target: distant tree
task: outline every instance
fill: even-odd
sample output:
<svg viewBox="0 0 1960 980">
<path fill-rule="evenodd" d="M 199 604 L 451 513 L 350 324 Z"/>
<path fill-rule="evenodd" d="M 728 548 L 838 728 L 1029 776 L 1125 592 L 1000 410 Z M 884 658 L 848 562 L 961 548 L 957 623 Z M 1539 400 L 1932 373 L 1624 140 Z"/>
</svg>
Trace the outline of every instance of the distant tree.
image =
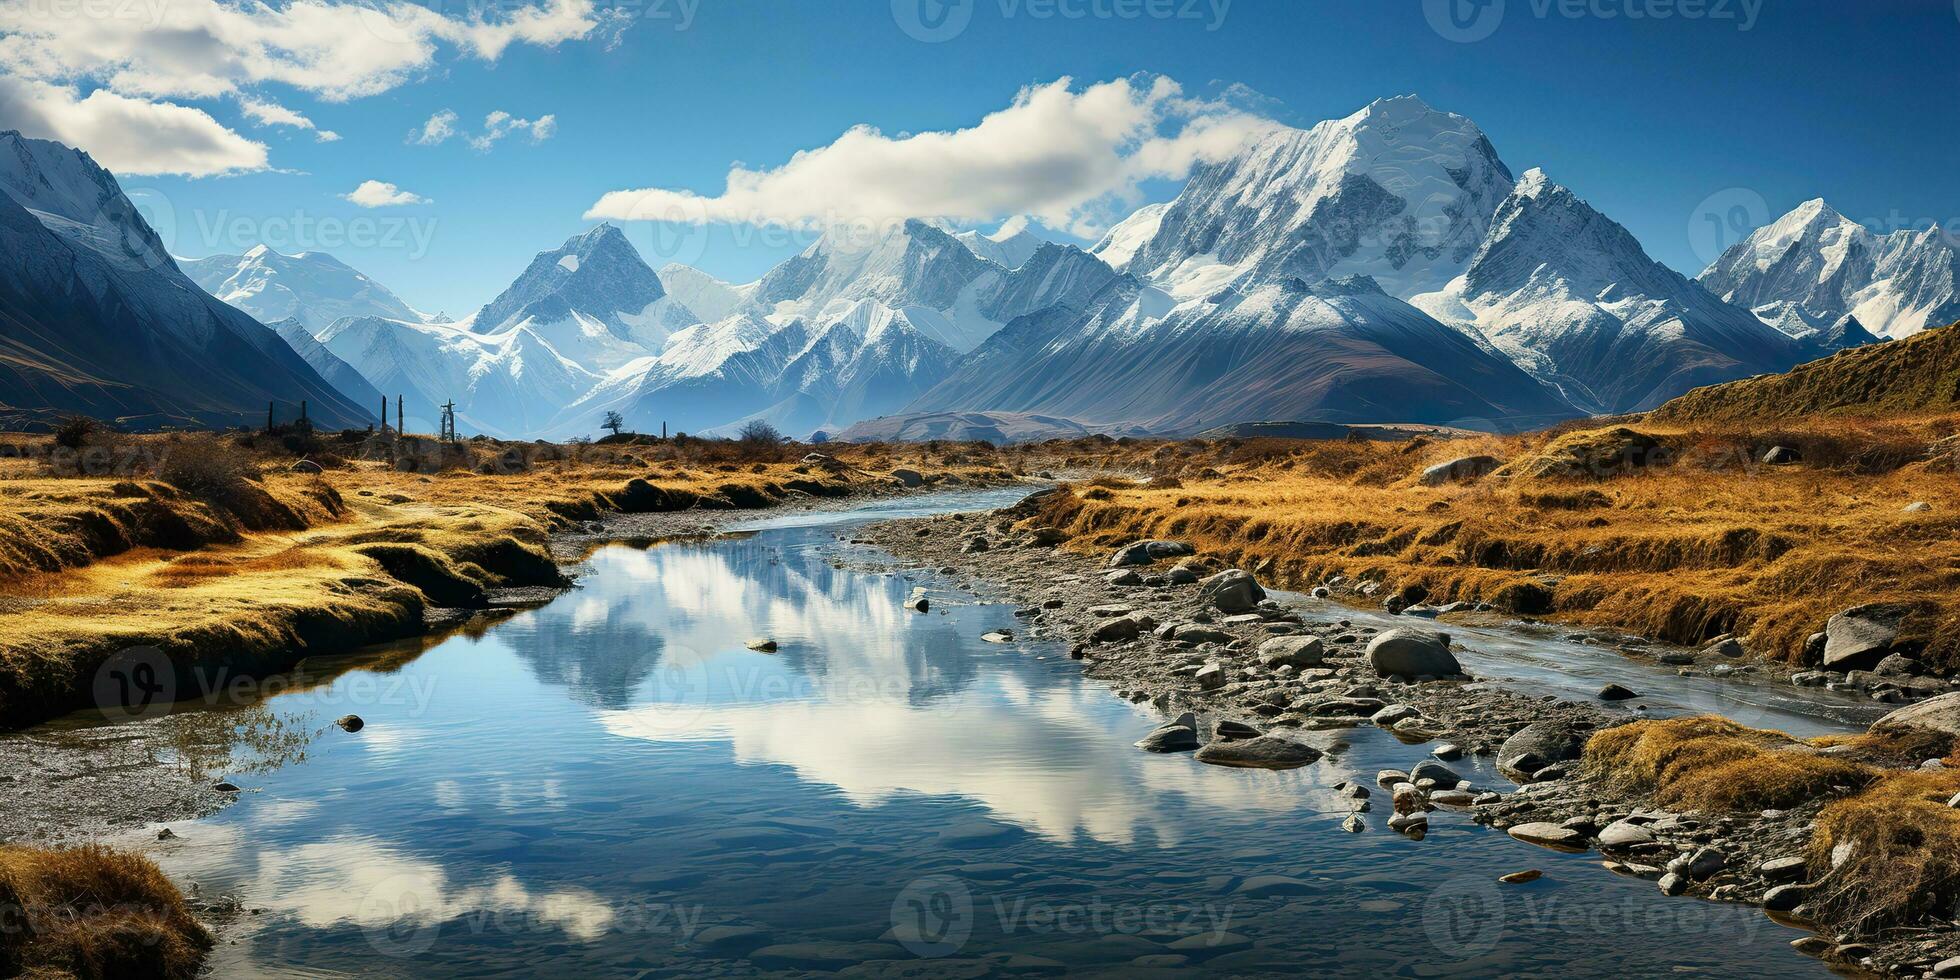
<svg viewBox="0 0 1960 980">
<path fill-rule="evenodd" d="M 742 443 L 752 446 L 767 446 L 772 447 L 782 443 L 784 438 L 780 431 L 765 420 L 755 419 L 744 425 L 739 433 L 739 438 Z"/>
<path fill-rule="evenodd" d="M 609 410 L 604 413 L 601 427 L 609 430 L 616 436 L 621 432 L 626 423 L 621 413 L 615 410 Z"/>
<path fill-rule="evenodd" d="M 60 446 L 67 449 L 76 450 L 83 448 L 103 427 L 101 423 L 91 417 L 80 415 L 73 415 L 62 420 L 54 431 L 54 441 Z"/>
</svg>

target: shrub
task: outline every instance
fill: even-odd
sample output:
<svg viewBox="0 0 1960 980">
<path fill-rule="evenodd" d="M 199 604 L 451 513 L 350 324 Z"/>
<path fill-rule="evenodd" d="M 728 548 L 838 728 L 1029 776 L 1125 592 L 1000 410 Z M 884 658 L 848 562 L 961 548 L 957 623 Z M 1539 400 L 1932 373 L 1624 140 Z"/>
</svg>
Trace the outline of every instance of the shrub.
<svg viewBox="0 0 1960 980">
<path fill-rule="evenodd" d="M 235 512 L 242 512 L 256 498 L 251 483 L 259 474 L 249 454 L 210 435 L 197 435 L 176 442 L 168 448 L 158 468 L 157 476 L 193 498 L 224 507 Z"/>
<path fill-rule="evenodd" d="M 93 845 L 51 850 L 14 846 L 0 847 L 0 903 L 21 918 L 9 920 L 0 932 L 0 972 L 13 975 L 95 978 L 193 978 L 213 939 L 193 918 L 180 893 L 149 858 Z"/>
<path fill-rule="evenodd" d="M 90 440 L 104 428 L 100 422 L 88 416 L 74 415 L 66 418 L 59 423 L 54 431 L 53 437 L 56 444 L 64 449 L 79 450 L 89 444 Z"/>
<path fill-rule="evenodd" d="M 755 419 L 745 424 L 739 432 L 739 441 L 750 447 L 775 447 L 785 441 L 781 432 L 765 420 Z"/>
</svg>

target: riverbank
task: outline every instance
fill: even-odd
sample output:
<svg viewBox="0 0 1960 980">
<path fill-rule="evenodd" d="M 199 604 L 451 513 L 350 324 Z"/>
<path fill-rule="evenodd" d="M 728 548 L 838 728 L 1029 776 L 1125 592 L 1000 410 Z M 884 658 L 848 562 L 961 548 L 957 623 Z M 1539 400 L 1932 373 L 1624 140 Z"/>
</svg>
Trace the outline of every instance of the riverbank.
<svg viewBox="0 0 1960 980">
<path fill-rule="evenodd" d="M 908 562 L 939 569 L 1018 604 L 1031 635 L 1066 639 L 1088 673 L 1134 701 L 1150 701 L 1170 719 L 1191 712 L 1196 731 L 1163 733 L 1158 744 L 1206 750 L 1225 761 L 1276 757 L 1243 746 L 1275 739 L 1311 744 L 1321 733 L 1374 723 L 1412 745 L 1408 769 L 1360 776 L 1346 792 L 1356 812 L 1348 830 L 1424 836 L 1430 820 L 1473 819 L 1544 847 L 1599 850 L 1610 872 L 1652 879 L 1664 893 L 1757 904 L 1811 921 L 1820 934 L 1797 941 L 1798 949 L 1846 969 L 1921 976 L 1960 952 L 1960 931 L 1934 911 L 1954 884 L 1941 879 L 1943 833 L 1913 838 L 1899 814 L 1931 820 L 1915 800 L 1947 791 L 1944 775 L 1925 776 L 1916 767 L 1951 751 L 1950 738 L 1842 736 L 1803 741 L 1713 720 L 1643 721 L 1637 691 L 1602 692 L 1616 701 L 1544 698 L 1475 679 L 1420 679 L 1382 674 L 1369 652 L 1385 631 L 1344 617 L 1314 618 L 1249 592 L 1220 601 L 1204 594 L 1228 562 L 1207 550 L 1164 546 L 1154 559 L 1144 549 L 1113 569 L 1111 552 L 1087 545 L 1050 521 L 1104 487 L 1082 487 L 1041 496 L 1009 511 L 880 524 L 863 537 Z M 1449 764 L 1459 753 L 1493 758 L 1515 785 L 1461 787 Z M 1449 613 L 1439 621 L 1407 616 L 1409 627 L 1449 631 Z M 1887 865 L 1934 870 L 1914 877 L 1884 870 Z M 1283 751 L 1294 765 L 1319 754 Z M 1881 880 L 1895 891 L 1881 899 L 1871 893 Z"/>
<path fill-rule="evenodd" d="M 607 515 L 729 511 L 902 492 L 923 487 L 999 484 L 1018 477 L 990 463 L 936 460 L 913 448 L 843 447 L 835 455 L 802 448 L 673 440 L 570 446 L 366 439 L 313 445 L 302 460 L 244 437 L 120 437 L 94 467 L 55 452 L 51 442 L 14 436 L 0 474 L 0 730 L 19 729 L 84 707 L 137 716 L 171 702 L 219 695 L 221 687 L 283 672 L 305 658 L 418 636 L 456 617 L 452 610 L 479 610 L 543 595 L 565 584 L 552 550 L 553 535 L 591 535 Z"/>
</svg>

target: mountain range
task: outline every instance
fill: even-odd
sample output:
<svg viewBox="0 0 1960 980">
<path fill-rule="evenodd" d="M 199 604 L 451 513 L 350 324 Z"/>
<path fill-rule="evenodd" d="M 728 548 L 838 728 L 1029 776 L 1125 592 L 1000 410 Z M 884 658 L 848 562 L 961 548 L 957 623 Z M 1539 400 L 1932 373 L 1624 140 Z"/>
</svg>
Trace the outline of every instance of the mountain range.
<svg viewBox="0 0 1960 980">
<path fill-rule="evenodd" d="M 789 432 L 947 431 L 963 418 L 1041 418 L 1055 425 L 1181 433 L 1255 421 L 1405 422 L 1516 430 L 1582 414 L 1646 410 L 1699 385 L 1764 373 L 1959 315 L 1953 249 L 1935 233 L 1875 234 L 1815 201 L 1756 232 L 1694 280 L 1653 261 L 1629 232 L 1537 168 L 1517 176 L 1474 123 L 1405 95 L 1305 129 L 1271 127 L 1225 158 L 1199 165 L 1175 200 L 1143 206 L 1087 250 L 1043 240 L 1012 220 L 990 235 L 916 219 L 867 235 L 825 235 L 751 283 L 728 283 L 682 264 L 653 271 L 616 226 L 600 224 L 533 258 L 512 284 L 478 311 L 454 323 L 420 313 L 382 285 L 320 251 L 285 256 L 264 247 L 173 264 L 132 208 L 103 220 L 111 237 L 149 242 L 154 274 L 187 285 L 243 335 L 282 347 L 287 373 L 263 374 L 269 386 L 323 392 L 364 421 L 383 395 L 405 399 L 411 428 L 433 428 L 438 405 L 454 400 L 463 431 L 522 438 L 588 435 L 613 410 L 634 429 L 726 433 L 759 418 Z M 61 149 L 61 186 L 114 181 L 82 155 Z M 60 277 L 14 262 L 6 273 L 47 290 Z M 93 377 L 87 358 L 71 358 L 43 377 Z"/>
<path fill-rule="evenodd" d="M 263 422 L 270 407 L 289 420 L 304 404 L 311 418 L 325 427 L 361 426 L 372 418 L 366 407 L 343 396 L 279 335 L 251 316 L 214 298 L 185 275 L 111 175 L 82 151 L 8 131 L 0 134 L 0 415 L 11 425 L 46 424 L 62 414 L 86 414 L 136 428 L 233 425 Z"/>
</svg>

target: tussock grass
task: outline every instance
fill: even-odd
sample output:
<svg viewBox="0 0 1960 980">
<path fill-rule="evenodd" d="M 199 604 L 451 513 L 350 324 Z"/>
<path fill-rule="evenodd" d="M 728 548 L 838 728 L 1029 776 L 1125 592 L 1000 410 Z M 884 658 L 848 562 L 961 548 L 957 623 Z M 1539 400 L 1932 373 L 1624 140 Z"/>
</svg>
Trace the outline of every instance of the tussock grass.
<svg viewBox="0 0 1960 980">
<path fill-rule="evenodd" d="M 1789 807 L 1868 784 L 1877 774 L 1869 766 L 1815 753 L 1813 746 L 1777 732 L 1748 728 L 1714 715 L 1640 721 L 1598 732 L 1587 743 L 1584 759 L 1589 772 L 1626 790 L 1651 794 L 1663 806 L 1690 808 L 1707 812 L 1732 813 Z"/>
<path fill-rule="evenodd" d="M 109 980 L 187 980 L 194 976 L 213 939 L 192 915 L 179 892 L 150 859 L 93 845 L 53 850 L 0 845 L 0 907 L 7 928 L 0 929 L 0 974 L 41 978 L 72 977 Z"/>
<path fill-rule="evenodd" d="M 1242 440 L 1100 447 L 1057 445 L 1039 451 L 1127 477 L 1080 482 L 1027 522 L 1061 528 L 1076 549 L 1095 552 L 1143 537 L 1179 537 L 1282 588 L 1307 589 L 1335 574 L 1400 590 L 1421 585 L 1435 602 L 1479 599 L 1513 611 L 1623 629 L 1690 645 L 1733 631 L 1755 652 L 1797 663 L 1806 637 L 1843 609 L 1876 600 L 1912 604 L 1905 635 L 1936 666 L 1960 670 L 1960 513 L 1952 502 L 1953 461 L 1939 448 L 1960 419 L 1831 419 L 1802 425 L 1683 428 L 1640 421 L 1567 426 L 1537 434 L 1403 442 Z M 1501 472 L 1473 482 L 1427 487 L 1416 478 L 1426 466 L 1481 453 L 1507 462 Z M 1792 467 L 1758 463 L 1772 445 L 1796 445 L 1805 461 Z M 1931 513 L 1903 514 L 1906 503 L 1932 501 Z"/>
<path fill-rule="evenodd" d="M 1928 915 L 1949 916 L 1960 899 L 1960 811 L 1946 805 L 1960 789 L 1960 769 L 1910 771 L 1891 773 L 1860 795 L 1831 803 L 1818 816 L 1809 855 L 1813 879 L 1821 883 L 1811 902 L 1857 932 L 1869 934 L 1891 926 L 1910 924 Z M 1833 853 L 1842 846 L 1841 861 L 1833 868 Z"/>
</svg>

